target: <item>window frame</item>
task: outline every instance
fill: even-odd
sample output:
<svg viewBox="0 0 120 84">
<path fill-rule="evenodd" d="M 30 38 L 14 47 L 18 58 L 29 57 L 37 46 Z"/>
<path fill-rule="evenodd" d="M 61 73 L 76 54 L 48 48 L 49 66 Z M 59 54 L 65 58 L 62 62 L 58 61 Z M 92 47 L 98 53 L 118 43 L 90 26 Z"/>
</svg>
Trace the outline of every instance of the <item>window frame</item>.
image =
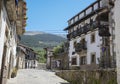
<svg viewBox="0 0 120 84">
<path fill-rule="evenodd" d="M 86 56 L 82 56 L 81 58 L 80 56 L 80 65 L 86 65 L 87 64 L 87 60 Z"/>
<path fill-rule="evenodd" d="M 92 33 L 90 37 L 91 43 L 95 43 L 96 39 L 95 33 Z"/>
<path fill-rule="evenodd" d="M 77 59 L 78 58 L 74 57 L 72 59 L 71 65 L 77 65 Z"/>
<path fill-rule="evenodd" d="M 73 43 L 74 49 L 77 43 L 77 41 L 74 41 Z"/>
<path fill-rule="evenodd" d="M 96 53 L 91 53 L 91 64 L 96 64 Z"/>
</svg>

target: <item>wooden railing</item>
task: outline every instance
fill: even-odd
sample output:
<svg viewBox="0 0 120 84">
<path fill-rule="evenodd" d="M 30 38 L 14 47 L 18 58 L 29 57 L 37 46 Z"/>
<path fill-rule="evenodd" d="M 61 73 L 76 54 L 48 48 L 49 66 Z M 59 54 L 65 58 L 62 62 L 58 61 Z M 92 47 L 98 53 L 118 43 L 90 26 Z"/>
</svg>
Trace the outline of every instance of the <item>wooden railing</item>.
<svg viewBox="0 0 120 84">
<path fill-rule="evenodd" d="M 105 7 L 106 6 L 102 4 L 102 0 L 98 0 L 92 4 L 82 11 L 73 17 L 68 21 L 69 25 L 72 25 L 73 24 L 84 17 L 85 17 L 94 11 L 96 11 Z"/>
<path fill-rule="evenodd" d="M 77 43 L 75 46 L 75 51 L 78 52 L 82 52 L 80 51 L 85 50 L 86 52 L 87 48 L 87 43 L 85 42 L 83 43 Z"/>
<path fill-rule="evenodd" d="M 92 22 L 88 23 L 90 24 L 86 24 L 82 27 L 80 27 L 76 30 L 72 32 L 67 35 L 68 40 L 69 40 L 78 36 L 81 36 L 83 34 L 87 34 L 87 32 L 95 30 L 97 28 L 103 27 L 104 26 L 108 26 L 109 25 L 108 22 L 104 21 L 96 21 Z"/>
</svg>

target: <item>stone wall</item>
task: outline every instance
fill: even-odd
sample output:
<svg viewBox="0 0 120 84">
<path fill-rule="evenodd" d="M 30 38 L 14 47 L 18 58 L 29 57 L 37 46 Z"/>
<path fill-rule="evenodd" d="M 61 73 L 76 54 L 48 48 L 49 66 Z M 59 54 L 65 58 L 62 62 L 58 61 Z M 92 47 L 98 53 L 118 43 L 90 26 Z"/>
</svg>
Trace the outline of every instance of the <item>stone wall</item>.
<svg viewBox="0 0 120 84">
<path fill-rule="evenodd" d="M 56 74 L 57 75 L 64 79 L 68 81 L 72 84 L 117 84 L 117 82 L 116 71 L 114 70 L 102 70 L 88 71 L 73 70 L 60 70 L 62 71 L 57 71 Z"/>
<path fill-rule="evenodd" d="M 69 69 L 72 70 L 95 70 L 99 68 L 99 65 L 97 64 L 84 64 L 86 65 L 74 66 L 69 66 Z"/>
<path fill-rule="evenodd" d="M 61 53 L 61 54 L 54 56 L 51 58 L 51 62 L 54 61 L 58 61 L 59 59 L 60 63 L 60 67 L 54 67 L 55 63 L 54 65 L 55 62 L 51 63 L 51 69 L 55 69 L 64 70 L 68 70 L 69 68 L 69 64 L 68 53 Z"/>
<path fill-rule="evenodd" d="M 46 69 L 46 64 L 44 63 L 38 63 L 37 68 L 37 69 L 44 70 Z"/>
</svg>

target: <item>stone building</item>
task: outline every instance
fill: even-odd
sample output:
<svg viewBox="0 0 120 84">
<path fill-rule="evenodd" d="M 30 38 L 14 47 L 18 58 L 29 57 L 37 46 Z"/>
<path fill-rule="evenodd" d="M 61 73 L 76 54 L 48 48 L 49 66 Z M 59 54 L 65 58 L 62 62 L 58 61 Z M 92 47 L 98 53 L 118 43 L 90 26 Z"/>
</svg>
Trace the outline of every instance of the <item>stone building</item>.
<svg viewBox="0 0 120 84">
<path fill-rule="evenodd" d="M 114 29 L 112 29 L 110 24 L 112 23 L 111 20 L 112 17 L 115 17 L 111 15 L 112 9 L 111 0 L 97 0 L 79 13 L 73 17 L 69 20 L 68 21 L 68 27 L 63 30 L 68 31 L 68 33 L 67 37 L 69 41 L 69 55 L 68 53 L 69 59 L 69 65 L 71 69 L 75 68 L 79 68 L 83 70 L 85 69 L 91 70 L 101 68 L 110 68 L 115 67 L 115 59 L 114 38 Z"/>
<path fill-rule="evenodd" d="M 46 52 L 45 56 L 46 55 L 45 59 L 46 57 L 46 67 L 47 69 L 51 69 L 51 59 L 53 55 L 53 50 L 48 48 L 44 48 Z"/>
<path fill-rule="evenodd" d="M 25 55 L 27 54 L 25 48 L 19 45 L 17 47 L 17 68 L 20 69 L 25 69 Z"/>
<path fill-rule="evenodd" d="M 16 66 L 17 57 L 16 54 L 16 49 L 18 41 L 18 36 L 24 33 L 26 24 L 26 1 L 24 0 L 0 0 L 0 84 L 6 84 L 6 80 L 11 77 L 11 74 L 13 70 Z"/>
<path fill-rule="evenodd" d="M 17 53 L 18 59 L 17 63 L 19 68 L 37 68 L 38 61 L 37 60 L 37 54 L 34 50 L 27 46 L 20 44 L 19 43 Z"/>
<path fill-rule="evenodd" d="M 51 69 L 54 70 L 56 69 L 61 70 L 68 70 L 69 68 L 68 54 L 67 52 L 62 52 L 62 53 L 55 55 L 54 54 L 51 58 Z"/>
<path fill-rule="evenodd" d="M 50 68 L 53 70 L 57 69 L 60 70 L 65 70 L 69 69 L 69 64 L 68 51 L 68 45 L 69 47 L 68 42 L 65 42 L 59 50 L 59 52 L 57 53 L 54 52 L 54 50 L 50 53 L 52 53 L 50 56 Z"/>
<path fill-rule="evenodd" d="M 115 39 L 116 45 L 115 43 L 116 49 L 116 60 L 117 64 L 116 62 L 117 66 L 117 83 L 120 84 L 120 10 L 119 12 L 120 6 L 120 0 L 115 0 L 111 0 L 114 2 L 115 1 L 114 6 L 114 17 L 115 25 L 114 23 L 115 29 Z"/>
</svg>

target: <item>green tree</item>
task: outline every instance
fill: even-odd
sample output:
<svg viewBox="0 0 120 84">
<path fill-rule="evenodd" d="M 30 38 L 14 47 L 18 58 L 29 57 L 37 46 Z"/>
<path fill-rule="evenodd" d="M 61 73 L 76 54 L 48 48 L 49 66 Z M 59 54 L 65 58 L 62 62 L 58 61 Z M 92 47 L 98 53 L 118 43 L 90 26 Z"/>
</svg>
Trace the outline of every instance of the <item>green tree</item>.
<svg viewBox="0 0 120 84">
<path fill-rule="evenodd" d="M 38 62 L 41 63 L 46 63 L 46 58 L 44 57 L 46 53 L 45 50 L 41 49 L 39 50 L 37 50 L 38 56 Z"/>
<path fill-rule="evenodd" d="M 53 48 L 53 54 L 56 55 L 61 53 L 64 52 L 64 47 L 63 42 L 62 44 L 57 46 Z"/>
</svg>

